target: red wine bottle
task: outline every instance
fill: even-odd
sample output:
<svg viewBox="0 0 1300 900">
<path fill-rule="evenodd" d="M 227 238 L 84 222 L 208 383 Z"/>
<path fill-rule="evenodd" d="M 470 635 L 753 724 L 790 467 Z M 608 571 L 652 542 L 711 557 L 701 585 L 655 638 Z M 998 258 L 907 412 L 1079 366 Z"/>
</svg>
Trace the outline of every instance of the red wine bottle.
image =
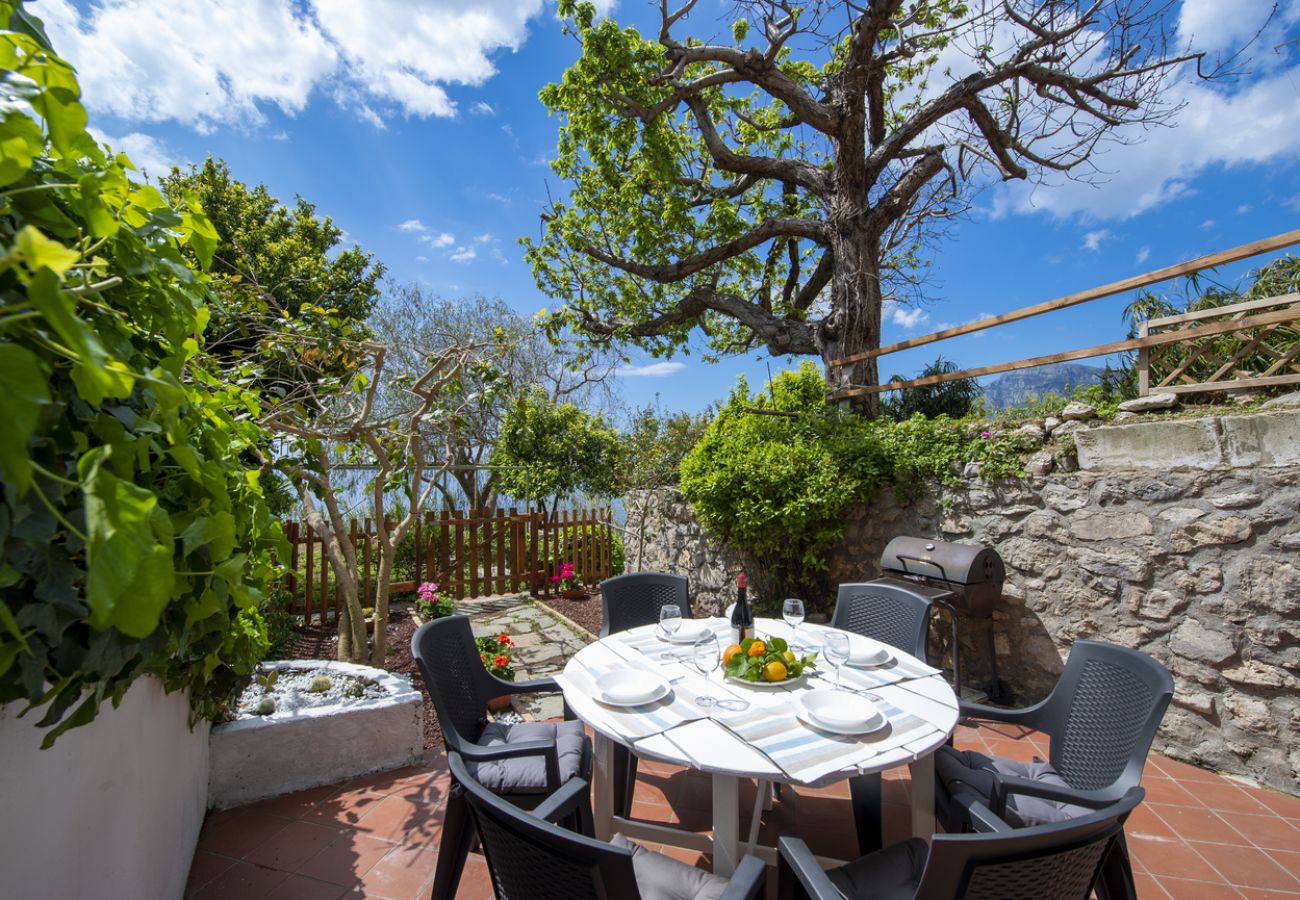
<svg viewBox="0 0 1300 900">
<path fill-rule="evenodd" d="M 733 631 L 733 643 L 738 644 L 746 638 L 753 636 L 754 618 L 747 596 L 747 585 L 745 573 L 740 573 L 737 579 L 737 600 L 732 612 L 730 623 Z"/>
</svg>

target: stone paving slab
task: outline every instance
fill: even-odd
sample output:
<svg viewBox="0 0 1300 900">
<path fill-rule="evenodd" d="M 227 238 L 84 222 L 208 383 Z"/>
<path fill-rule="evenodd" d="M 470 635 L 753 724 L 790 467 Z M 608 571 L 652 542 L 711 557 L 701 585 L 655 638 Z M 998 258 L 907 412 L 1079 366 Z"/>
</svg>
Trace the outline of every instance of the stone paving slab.
<svg viewBox="0 0 1300 900">
<path fill-rule="evenodd" d="M 569 659 L 593 639 L 590 635 L 573 627 L 553 614 L 551 610 L 524 595 L 460 602 L 457 610 L 469 616 L 475 637 L 495 636 L 504 632 L 516 643 L 515 661 L 516 681 L 525 681 L 551 676 L 563 670 Z M 517 695 L 513 701 L 514 711 L 528 721 L 558 718 L 563 715 L 563 701 L 559 695 Z"/>
</svg>

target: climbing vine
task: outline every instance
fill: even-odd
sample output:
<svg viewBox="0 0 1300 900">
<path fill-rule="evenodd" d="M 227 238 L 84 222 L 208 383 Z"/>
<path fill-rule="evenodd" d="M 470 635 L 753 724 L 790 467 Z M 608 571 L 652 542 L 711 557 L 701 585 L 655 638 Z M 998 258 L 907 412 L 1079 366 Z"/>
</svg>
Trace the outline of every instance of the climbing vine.
<svg viewBox="0 0 1300 900">
<path fill-rule="evenodd" d="M 268 647 L 259 608 L 273 571 L 271 552 L 282 537 L 263 502 L 256 473 L 240 463 L 262 441 L 253 397 L 207 370 L 200 344 L 209 313 L 204 278 L 185 261 L 185 246 L 206 267 L 218 235 L 192 195 L 174 207 L 154 188 L 136 181 L 128 157 L 107 155 L 88 134 L 74 70 L 53 52 L 38 20 L 16 3 L 0 0 L 0 79 L 9 101 L 0 114 L 0 419 L 0 702 L 26 701 L 25 712 L 39 707 L 47 746 L 65 730 L 91 721 L 104 700 L 118 701 L 135 678 L 157 674 L 169 691 L 189 687 L 195 715 L 213 715 Z"/>
</svg>

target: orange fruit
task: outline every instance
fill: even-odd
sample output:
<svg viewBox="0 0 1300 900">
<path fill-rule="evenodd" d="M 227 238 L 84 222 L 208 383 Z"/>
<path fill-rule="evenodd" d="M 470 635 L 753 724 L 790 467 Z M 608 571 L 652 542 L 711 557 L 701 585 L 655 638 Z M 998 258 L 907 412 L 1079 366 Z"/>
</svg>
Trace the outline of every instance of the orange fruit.
<svg viewBox="0 0 1300 900">
<path fill-rule="evenodd" d="M 777 661 L 773 661 L 766 664 L 763 668 L 763 676 L 766 681 L 771 682 L 778 682 L 783 681 L 787 678 L 788 670 L 784 663 Z"/>
<path fill-rule="evenodd" d="M 743 651 L 739 644 L 732 644 L 725 648 L 722 655 L 722 661 L 724 666 L 728 664 L 732 657 Z"/>
<path fill-rule="evenodd" d="M 748 656 L 751 657 L 762 656 L 766 651 L 766 647 L 763 641 L 755 640 L 748 650 Z"/>
</svg>

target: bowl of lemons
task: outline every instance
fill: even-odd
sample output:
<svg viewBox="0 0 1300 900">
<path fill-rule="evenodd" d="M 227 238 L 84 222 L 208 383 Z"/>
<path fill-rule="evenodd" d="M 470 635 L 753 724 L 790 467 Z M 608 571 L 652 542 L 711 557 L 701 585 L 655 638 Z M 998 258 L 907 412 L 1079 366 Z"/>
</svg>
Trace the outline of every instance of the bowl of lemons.
<svg viewBox="0 0 1300 900">
<path fill-rule="evenodd" d="M 737 644 L 730 645 L 723 650 L 722 659 L 726 680 L 746 687 L 764 689 L 793 687 L 803 683 L 807 677 L 808 670 L 816 667 L 816 652 L 800 656 L 790 650 L 786 641 L 777 637 L 747 638 Z"/>
</svg>

